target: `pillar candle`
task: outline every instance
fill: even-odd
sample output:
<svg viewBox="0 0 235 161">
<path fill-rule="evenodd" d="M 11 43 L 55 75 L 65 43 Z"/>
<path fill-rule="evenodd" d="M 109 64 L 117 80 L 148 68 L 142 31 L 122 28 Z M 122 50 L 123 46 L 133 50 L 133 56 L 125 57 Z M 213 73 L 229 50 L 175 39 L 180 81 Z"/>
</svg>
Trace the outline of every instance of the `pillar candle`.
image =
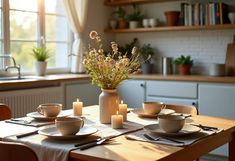
<svg viewBox="0 0 235 161">
<path fill-rule="evenodd" d="M 80 102 L 78 98 L 76 102 L 73 102 L 73 112 L 74 116 L 81 116 L 82 114 L 82 112 L 83 102 Z"/>
<path fill-rule="evenodd" d="M 118 114 L 118 111 L 116 115 L 112 115 L 111 118 L 111 127 L 114 129 L 122 128 L 123 126 L 123 116 Z"/>
<path fill-rule="evenodd" d="M 120 105 L 119 103 L 119 114 L 123 115 L 123 120 L 126 121 L 127 121 L 127 104 L 124 104 L 122 100 Z"/>
</svg>

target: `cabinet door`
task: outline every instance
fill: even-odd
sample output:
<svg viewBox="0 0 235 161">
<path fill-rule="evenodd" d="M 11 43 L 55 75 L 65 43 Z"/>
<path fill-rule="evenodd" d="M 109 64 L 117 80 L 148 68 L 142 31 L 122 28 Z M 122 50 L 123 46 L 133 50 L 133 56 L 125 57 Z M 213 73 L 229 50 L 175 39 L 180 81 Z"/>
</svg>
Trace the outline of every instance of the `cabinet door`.
<svg viewBox="0 0 235 161">
<path fill-rule="evenodd" d="M 145 100 L 145 81 L 137 80 L 126 80 L 128 81 L 123 81 L 121 85 L 118 88 L 118 92 L 120 99 L 124 101 L 124 103 L 128 104 L 128 107 L 133 108 L 138 108 L 142 107 L 142 104 Z"/>
<path fill-rule="evenodd" d="M 189 99 L 173 98 L 157 97 L 149 97 L 149 95 L 146 99 L 146 101 L 150 101 L 163 102 L 169 104 L 185 105 L 192 105 L 197 107 L 197 103 L 198 105 L 196 98 L 195 100 L 193 99 Z"/>
<path fill-rule="evenodd" d="M 197 98 L 197 83 L 189 82 L 185 82 L 167 81 L 147 81 L 146 86 L 146 92 L 147 96 L 154 97 L 159 97 L 178 98 L 184 98 L 193 99 Z"/>
<path fill-rule="evenodd" d="M 99 95 L 101 92 L 100 88 L 94 85 L 92 85 L 90 81 L 83 81 L 79 82 L 71 84 L 66 84 L 65 87 L 65 94 L 66 106 L 68 109 L 72 108 L 72 104 L 77 98 L 83 102 L 83 106 L 96 105 L 98 104 L 99 96 Z"/>
<path fill-rule="evenodd" d="M 235 85 L 229 84 L 199 84 L 199 114 L 206 115 L 224 117 L 231 118 L 235 119 L 235 107 L 234 109 L 235 101 Z M 212 152 L 216 154 L 226 155 L 228 154 L 226 145 Z"/>
</svg>

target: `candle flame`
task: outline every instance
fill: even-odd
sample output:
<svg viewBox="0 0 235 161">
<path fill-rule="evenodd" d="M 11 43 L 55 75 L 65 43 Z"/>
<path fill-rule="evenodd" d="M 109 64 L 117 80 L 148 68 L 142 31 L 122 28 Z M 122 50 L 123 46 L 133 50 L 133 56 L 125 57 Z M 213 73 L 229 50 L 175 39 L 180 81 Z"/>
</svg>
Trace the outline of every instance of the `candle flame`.
<svg viewBox="0 0 235 161">
<path fill-rule="evenodd" d="M 77 102 L 79 102 L 79 99 L 77 97 Z"/>
<path fill-rule="evenodd" d="M 118 112 L 118 111 L 116 111 L 116 115 L 120 114 Z"/>
<path fill-rule="evenodd" d="M 121 104 L 123 104 L 123 100 L 121 100 Z"/>
</svg>

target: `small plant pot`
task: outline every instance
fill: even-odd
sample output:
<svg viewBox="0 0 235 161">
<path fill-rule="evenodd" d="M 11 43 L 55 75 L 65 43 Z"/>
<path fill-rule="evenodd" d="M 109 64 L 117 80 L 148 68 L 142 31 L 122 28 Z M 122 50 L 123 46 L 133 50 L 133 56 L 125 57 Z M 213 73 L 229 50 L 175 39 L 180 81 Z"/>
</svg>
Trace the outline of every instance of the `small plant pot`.
<svg viewBox="0 0 235 161">
<path fill-rule="evenodd" d="M 190 75 L 191 73 L 191 69 L 192 65 L 190 64 L 180 64 L 182 65 L 178 65 L 179 74 L 182 75 Z"/>
<path fill-rule="evenodd" d="M 130 21 L 129 24 L 129 28 L 131 29 L 138 28 L 140 25 L 139 21 Z"/>
<path fill-rule="evenodd" d="M 151 74 L 153 69 L 153 64 L 145 63 L 141 65 L 142 69 L 142 73 L 145 74 Z"/>
<path fill-rule="evenodd" d="M 180 12 L 178 11 L 167 11 L 169 12 L 165 12 L 166 19 L 167 23 L 167 26 L 177 26 L 179 19 Z"/>
<path fill-rule="evenodd" d="M 123 29 L 128 28 L 128 22 L 125 20 L 119 20 L 118 23 L 118 27 L 119 29 Z"/>
<path fill-rule="evenodd" d="M 44 76 L 46 73 L 47 66 L 47 62 L 37 61 L 35 63 L 36 70 L 36 74 L 39 76 Z"/>
<path fill-rule="evenodd" d="M 116 20 L 110 20 L 109 23 L 110 28 L 112 29 L 116 29 L 117 25 L 118 24 Z"/>
</svg>

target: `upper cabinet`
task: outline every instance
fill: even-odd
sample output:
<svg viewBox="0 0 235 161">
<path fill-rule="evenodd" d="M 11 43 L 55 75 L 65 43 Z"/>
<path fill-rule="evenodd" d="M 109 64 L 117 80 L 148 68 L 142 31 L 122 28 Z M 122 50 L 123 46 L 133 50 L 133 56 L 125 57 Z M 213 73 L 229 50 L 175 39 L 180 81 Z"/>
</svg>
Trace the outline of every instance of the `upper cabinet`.
<svg viewBox="0 0 235 161">
<path fill-rule="evenodd" d="M 177 25 L 167 25 L 167 23 L 149 27 L 143 27 L 143 22 L 139 22 L 139 27 L 135 28 L 130 27 L 126 28 L 112 27 L 105 28 L 105 32 L 114 33 L 122 33 L 145 32 L 151 32 L 174 31 L 181 31 L 204 30 L 216 30 L 235 29 L 235 24 L 230 24 L 228 17 L 228 9 L 231 5 L 220 2 L 203 3 L 195 3 L 191 4 L 190 1 L 184 1 L 184 2 L 177 0 L 105 0 L 103 5 L 115 7 L 119 6 L 136 4 L 155 3 L 159 3 L 159 7 L 161 5 L 160 2 L 164 3 L 167 2 L 173 2 L 177 4 L 181 10 L 179 18 L 180 23 Z M 167 19 L 166 17 L 166 21 L 168 21 Z M 116 22 L 117 24 L 120 22 Z"/>
</svg>

